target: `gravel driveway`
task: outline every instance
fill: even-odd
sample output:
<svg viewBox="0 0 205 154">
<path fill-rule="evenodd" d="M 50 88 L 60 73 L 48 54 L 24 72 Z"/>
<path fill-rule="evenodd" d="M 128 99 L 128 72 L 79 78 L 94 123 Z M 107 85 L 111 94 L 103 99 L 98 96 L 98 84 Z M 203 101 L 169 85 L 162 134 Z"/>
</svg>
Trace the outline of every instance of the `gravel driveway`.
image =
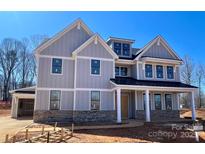
<svg viewBox="0 0 205 154">
<path fill-rule="evenodd" d="M 16 132 L 20 130 L 24 127 L 32 123 L 34 121 L 31 118 L 27 119 L 29 118 L 20 119 L 16 120 L 18 119 L 14 119 L 9 116 L 3 116 L 5 117 L 0 117 L 0 144 L 2 141 L 3 143 L 5 139 L 5 135 L 8 134 L 10 135 L 8 136 L 11 136 L 15 134 Z"/>
</svg>

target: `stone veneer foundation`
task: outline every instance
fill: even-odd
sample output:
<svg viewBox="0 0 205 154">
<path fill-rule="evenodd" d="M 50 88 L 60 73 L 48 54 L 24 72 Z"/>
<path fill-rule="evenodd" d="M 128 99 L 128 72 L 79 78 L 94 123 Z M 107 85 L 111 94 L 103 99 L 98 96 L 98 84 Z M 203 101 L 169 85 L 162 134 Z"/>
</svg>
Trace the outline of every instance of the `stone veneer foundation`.
<svg viewBox="0 0 205 154">
<path fill-rule="evenodd" d="M 73 111 L 67 111 L 57 110 L 53 110 L 51 111 L 34 111 L 34 122 L 77 122 L 75 123 L 82 122 L 112 122 L 116 121 L 116 112 L 114 111 Z"/>
<path fill-rule="evenodd" d="M 151 110 L 150 113 L 151 121 L 163 121 L 168 120 L 166 121 L 179 120 L 180 118 L 180 114 L 179 110 L 169 110 L 171 111 L 165 110 Z M 135 115 L 135 119 L 145 121 L 146 117 L 145 112 L 144 110 L 136 110 Z"/>
<path fill-rule="evenodd" d="M 34 122 L 77 122 L 75 123 L 82 122 L 116 122 L 116 111 L 69 111 L 57 110 L 54 110 L 50 111 L 34 111 Z M 179 120 L 180 116 L 180 114 L 179 110 L 174 110 L 170 111 L 164 110 L 151 110 L 150 114 L 151 120 L 152 121 L 166 121 Z M 145 121 L 145 111 L 143 110 L 136 110 L 135 115 L 135 119 L 138 120 Z"/>
</svg>

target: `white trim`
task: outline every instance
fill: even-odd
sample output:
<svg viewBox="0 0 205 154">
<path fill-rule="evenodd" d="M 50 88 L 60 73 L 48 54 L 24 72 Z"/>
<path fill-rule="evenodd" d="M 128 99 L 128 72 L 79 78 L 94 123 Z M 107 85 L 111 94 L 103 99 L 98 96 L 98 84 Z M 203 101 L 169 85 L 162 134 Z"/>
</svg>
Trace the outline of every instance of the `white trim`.
<svg viewBox="0 0 205 154">
<path fill-rule="evenodd" d="M 110 92 L 114 90 L 112 89 L 107 89 L 93 88 L 76 88 L 76 91 L 101 91 Z"/>
<path fill-rule="evenodd" d="M 63 59 L 60 60 L 62 60 L 61 73 L 54 73 L 52 72 L 53 68 L 52 69 L 53 63 L 53 59 L 59 59 L 61 58 L 53 58 L 51 59 L 50 68 L 50 75 L 58 75 L 56 76 L 61 75 L 63 75 L 63 70 L 64 66 L 63 68 L 64 63 L 63 65 L 64 61 Z"/>
<path fill-rule="evenodd" d="M 20 99 L 22 98 L 35 99 L 35 94 L 19 93 L 14 93 L 13 96 L 17 98 L 21 98 Z"/>
<path fill-rule="evenodd" d="M 113 76 L 111 77 L 115 78 L 115 62 L 113 60 Z"/>
<path fill-rule="evenodd" d="M 16 89 L 9 91 L 9 93 L 14 93 L 16 91 L 20 91 L 18 90 L 22 91 L 26 91 L 32 89 L 34 89 L 35 92 L 36 86 L 30 86 L 32 87 L 28 87 Z"/>
<path fill-rule="evenodd" d="M 169 59 L 158 58 L 150 57 L 143 57 L 142 60 L 144 62 L 148 62 L 146 61 L 150 62 L 154 62 L 157 63 L 155 62 L 160 63 L 170 64 L 174 64 L 177 65 L 175 64 L 179 65 L 183 64 L 183 62 L 179 60 Z"/>
<path fill-rule="evenodd" d="M 91 43 L 94 41 L 94 44 L 96 39 L 97 39 L 99 43 L 101 43 L 102 46 L 112 55 L 114 59 L 118 59 L 118 57 L 116 53 L 110 48 L 111 47 L 107 45 L 109 44 L 106 44 L 104 40 L 97 34 L 94 35 L 90 38 L 84 43 L 82 45 L 72 52 L 72 55 L 75 56 L 80 52 Z"/>
<path fill-rule="evenodd" d="M 74 70 L 74 87 L 73 100 L 73 111 L 75 111 L 76 107 L 76 92 L 75 88 L 76 90 L 77 78 L 77 59 L 75 56 Z"/>
<path fill-rule="evenodd" d="M 114 60 L 113 59 L 105 58 L 94 57 L 86 56 L 76 56 L 78 60 L 79 59 L 88 59 L 89 60 L 94 59 L 102 61 L 109 61 L 114 62 Z"/>
<path fill-rule="evenodd" d="M 119 87 L 117 90 L 117 123 L 121 123 L 121 90 Z"/>
<path fill-rule="evenodd" d="M 55 90 L 66 91 L 74 91 L 74 88 L 52 88 L 42 87 L 38 87 L 37 90 L 49 90 L 47 91 L 51 90 Z"/>
<path fill-rule="evenodd" d="M 63 36 L 63 35 L 71 30 L 76 27 L 78 28 L 78 24 L 80 24 L 83 29 L 84 27 L 84 29 L 90 36 L 94 34 L 93 33 L 81 19 L 78 19 L 76 20 L 61 31 L 55 35 L 49 40 L 35 49 L 35 53 L 39 53 L 38 54 L 44 49 L 52 44 Z"/>
<path fill-rule="evenodd" d="M 94 76 L 98 77 L 101 76 L 101 66 L 102 68 L 101 64 L 101 60 L 97 59 L 93 59 L 95 58 L 89 60 L 90 64 L 90 69 L 89 67 L 90 75 L 90 76 Z M 99 74 L 92 74 L 92 60 L 98 60 L 100 63 L 100 67 Z"/>
<path fill-rule="evenodd" d="M 74 60 L 74 58 L 72 57 L 70 57 L 58 56 L 52 55 L 37 55 L 37 57 L 42 58 L 52 58 L 50 59 L 55 58 L 57 58 L 67 60 Z"/>
<path fill-rule="evenodd" d="M 116 105 L 114 104 L 116 104 L 115 100 L 116 101 L 115 95 L 115 91 L 113 91 L 113 108 L 114 112 L 116 109 Z"/>
<path fill-rule="evenodd" d="M 113 43 L 115 41 L 127 43 L 131 44 L 135 42 L 136 41 L 131 39 L 117 38 L 113 37 L 109 37 L 106 42 L 112 41 Z"/>
<path fill-rule="evenodd" d="M 135 89 L 135 110 L 138 110 L 137 103 L 138 103 L 137 98 L 138 100 L 137 95 L 137 91 Z"/>
<path fill-rule="evenodd" d="M 170 92 L 168 91 L 172 92 L 170 91 L 177 92 L 190 92 L 196 89 L 197 88 L 189 88 L 173 87 L 164 87 L 148 86 L 139 86 L 135 85 L 137 86 L 133 85 L 118 85 L 111 81 L 110 82 L 117 87 L 113 88 L 114 89 L 120 88 L 130 90 L 137 90 L 142 91 L 148 89 L 151 91 L 166 91 Z"/>
<path fill-rule="evenodd" d="M 139 72 L 139 64 L 138 60 L 136 64 L 137 66 L 136 65 L 137 72 L 136 70 L 137 75 L 137 79 L 141 78 L 140 77 Z"/>
<path fill-rule="evenodd" d="M 132 65 L 136 63 L 132 60 L 118 59 L 114 62 L 117 64 L 121 64 Z"/>
<path fill-rule="evenodd" d="M 149 98 L 150 100 L 149 95 L 150 93 L 148 88 L 147 90 L 146 88 L 145 93 L 145 99 L 146 97 L 145 106 L 146 118 L 146 122 L 150 122 L 150 103 Z"/>
<path fill-rule="evenodd" d="M 52 88 L 42 87 L 38 87 L 37 90 L 41 90 L 44 91 L 42 90 L 48 91 L 46 90 L 50 91 L 48 90 L 53 90 L 68 91 L 101 91 L 110 92 L 114 90 L 115 89 L 110 89 L 96 88 L 74 88 L 76 89 L 72 88 Z"/>
<path fill-rule="evenodd" d="M 194 120 L 196 120 L 196 115 L 195 102 L 194 91 L 192 91 L 191 94 L 191 100 L 193 101 L 191 101 L 192 115 L 192 120 L 196 121 Z"/>
</svg>

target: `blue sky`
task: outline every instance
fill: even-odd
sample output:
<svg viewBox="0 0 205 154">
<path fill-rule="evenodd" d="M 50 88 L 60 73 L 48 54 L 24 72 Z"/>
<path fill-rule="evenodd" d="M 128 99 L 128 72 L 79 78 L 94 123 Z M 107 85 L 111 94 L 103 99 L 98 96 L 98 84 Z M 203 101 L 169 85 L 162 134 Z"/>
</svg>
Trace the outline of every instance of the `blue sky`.
<svg viewBox="0 0 205 154">
<path fill-rule="evenodd" d="M 175 51 L 182 57 L 186 54 L 190 55 L 196 61 L 203 62 L 205 55 L 205 12 L 0 12 L 0 41 L 4 38 L 10 37 L 20 39 L 31 35 L 38 34 L 45 34 L 51 36 L 60 31 L 74 20 L 80 17 L 90 27 L 92 31 L 98 33 L 106 40 L 110 36 L 128 38 L 136 40 L 134 47 L 142 47 L 149 41 L 159 34 L 163 36 L 168 42 Z"/>
</svg>

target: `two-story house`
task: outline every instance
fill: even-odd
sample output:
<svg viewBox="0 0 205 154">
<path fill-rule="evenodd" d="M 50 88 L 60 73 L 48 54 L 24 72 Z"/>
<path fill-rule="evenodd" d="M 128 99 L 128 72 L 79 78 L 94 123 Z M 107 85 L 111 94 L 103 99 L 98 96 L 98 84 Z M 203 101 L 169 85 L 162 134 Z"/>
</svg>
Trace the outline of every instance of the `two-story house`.
<svg viewBox="0 0 205 154">
<path fill-rule="evenodd" d="M 99 34 L 94 34 L 82 20 L 78 19 L 73 23 L 50 39 L 40 45 L 36 50 L 35 54 L 37 62 L 37 83 L 35 89 L 34 121 L 72 121 L 76 122 L 99 121 L 116 121 L 120 123 L 125 119 L 134 119 L 146 121 L 165 120 L 174 120 L 179 119 L 179 93 L 190 93 L 192 106 L 193 120 L 195 119 L 195 114 L 194 91 L 196 87 L 190 85 L 184 84 L 180 82 L 180 66 L 183 62 L 177 54 L 160 35 L 156 37 L 143 47 L 139 49 L 133 47 L 134 40 L 121 38 L 111 37 L 106 41 L 101 38 Z"/>
</svg>

